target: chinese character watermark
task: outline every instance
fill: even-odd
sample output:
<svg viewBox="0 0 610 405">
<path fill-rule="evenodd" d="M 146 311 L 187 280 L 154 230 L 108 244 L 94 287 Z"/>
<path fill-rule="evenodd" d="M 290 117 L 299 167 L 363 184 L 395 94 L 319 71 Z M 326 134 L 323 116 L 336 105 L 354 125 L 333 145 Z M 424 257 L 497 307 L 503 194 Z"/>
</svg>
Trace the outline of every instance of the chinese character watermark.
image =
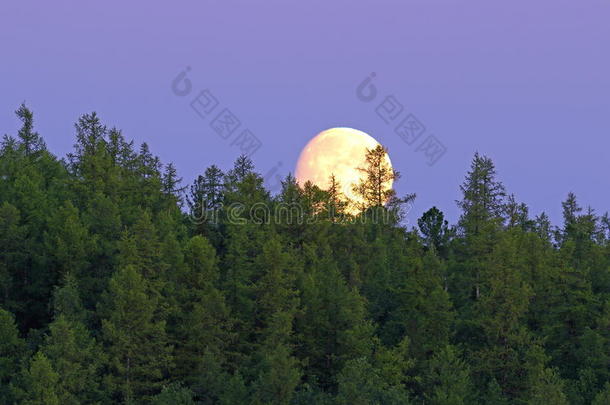
<svg viewBox="0 0 610 405">
<path fill-rule="evenodd" d="M 405 110 L 403 104 L 398 101 L 394 95 L 387 95 L 377 106 L 374 110 L 378 117 L 387 125 L 392 125 L 394 128 L 394 133 L 400 137 L 402 141 L 411 146 L 417 143 L 416 152 L 421 152 L 424 156 L 428 165 L 433 166 L 446 153 L 447 149 L 438 138 L 430 133 L 424 140 L 423 136 L 426 132 L 426 128 L 418 118 L 412 113 L 402 114 Z M 373 102 L 377 97 L 378 92 L 377 87 L 372 83 L 377 74 L 371 73 L 356 87 L 356 95 L 359 100 L 365 103 Z"/>
<path fill-rule="evenodd" d="M 198 116 L 204 120 L 214 112 L 219 110 L 209 125 L 220 138 L 227 140 L 233 138 L 230 145 L 239 148 L 240 152 L 250 157 L 262 146 L 262 142 L 247 128 L 242 128 L 239 132 L 238 130 L 242 125 L 241 121 L 228 107 L 218 108 L 220 104 L 218 98 L 207 88 L 198 92 L 196 96 L 190 101 L 189 105 Z M 193 85 L 191 80 L 187 77 L 192 68 L 188 67 L 182 71 L 172 80 L 171 87 L 172 93 L 179 97 L 185 97 L 190 95 L 193 91 Z"/>
</svg>

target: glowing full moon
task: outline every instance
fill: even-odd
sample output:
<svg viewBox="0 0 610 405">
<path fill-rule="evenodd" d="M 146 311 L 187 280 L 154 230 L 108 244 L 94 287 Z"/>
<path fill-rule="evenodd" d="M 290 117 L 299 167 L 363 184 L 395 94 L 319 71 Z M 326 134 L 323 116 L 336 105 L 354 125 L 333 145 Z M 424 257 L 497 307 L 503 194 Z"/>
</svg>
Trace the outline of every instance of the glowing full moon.
<svg viewBox="0 0 610 405">
<path fill-rule="evenodd" d="M 308 180 L 322 189 L 328 189 L 331 173 L 341 185 L 341 192 L 352 201 L 358 203 L 362 202 L 362 198 L 353 192 L 353 186 L 359 183 L 366 175 L 357 168 L 366 168 L 366 152 L 380 145 L 373 137 L 356 129 L 340 127 L 326 130 L 320 133 L 310 140 L 300 154 L 296 170 L 296 180 L 302 187 Z M 359 211 L 354 207 L 350 207 L 349 212 L 354 214 Z M 391 167 L 391 161 L 386 153 L 386 162 Z M 384 187 L 389 190 L 392 186 L 392 181 Z"/>
</svg>

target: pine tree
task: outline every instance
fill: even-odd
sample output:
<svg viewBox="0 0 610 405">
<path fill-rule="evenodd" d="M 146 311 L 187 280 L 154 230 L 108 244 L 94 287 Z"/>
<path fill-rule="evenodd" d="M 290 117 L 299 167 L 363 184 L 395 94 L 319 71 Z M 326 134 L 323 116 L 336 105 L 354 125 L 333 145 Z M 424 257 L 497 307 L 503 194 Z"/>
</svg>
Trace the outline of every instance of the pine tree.
<svg viewBox="0 0 610 405">
<path fill-rule="evenodd" d="M 108 131 L 108 140 L 106 146 L 107 151 L 114 165 L 118 166 L 124 169 L 130 169 L 135 161 L 136 156 L 133 150 L 133 141 L 127 141 L 120 130 L 116 128 L 113 128 Z"/>
<path fill-rule="evenodd" d="M 384 346 L 377 338 L 373 338 L 373 349 L 371 357 L 371 363 L 378 373 L 389 390 L 393 391 L 397 394 L 406 396 L 411 390 L 410 388 L 420 380 L 420 376 L 414 376 L 416 364 L 416 360 L 411 357 L 410 342 L 409 337 L 403 337 L 399 343 L 393 346 Z"/>
<path fill-rule="evenodd" d="M 148 211 L 144 211 L 136 223 L 128 230 L 124 232 L 121 240 L 118 245 L 119 252 L 118 257 L 118 262 L 120 266 L 132 266 L 147 280 L 150 294 L 155 295 L 159 306 L 166 310 L 167 304 L 164 294 L 168 278 L 168 266 L 163 257 L 163 244 L 159 237 L 159 233 Z"/>
<path fill-rule="evenodd" d="M 519 254 L 515 234 L 507 233 L 500 241 L 486 264 L 482 279 L 482 295 L 475 308 L 476 314 L 474 320 L 476 327 L 471 328 L 472 335 L 464 337 L 473 351 L 471 364 L 476 364 L 474 371 L 479 375 L 479 381 L 492 377 L 496 379 L 505 394 L 511 399 L 520 396 L 526 388 L 527 382 L 522 371 L 531 349 L 534 345 L 533 338 L 525 326 L 524 321 L 532 290 L 520 277 L 524 273 L 522 258 Z"/>
<path fill-rule="evenodd" d="M 172 315 L 175 332 L 175 362 L 178 366 L 173 375 L 180 376 L 186 383 L 192 383 L 201 378 L 201 374 L 207 372 L 206 356 L 211 356 L 213 361 L 225 364 L 229 346 L 234 337 L 231 331 L 232 323 L 222 292 L 217 289 L 218 275 L 217 261 L 214 249 L 205 238 L 198 236 L 193 236 L 186 246 L 185 259 L 186 265 L 182 274 L 178 274 L 176 292 L 178 303 L 177 312 Z"/>
<path fill-rule="evenodd" d="M 99 389 L 102 363 L 102 352 L 82 323 L 72 320 L 63 315 L 59 315 L 49 326 L 50 333 L 46 338 L 41 350 L 48 359 L 59 378 L 56 390 L 60 403 L 68 405 L 86 403 L 94 403 L 103 398 Z"/>
<path fill-rule="evenodd" d="M 99 173 L 97 169 L 99 163 L 96 158 L 103 149 L 105 149 L 107 129 L 101 122 L 95 111 L 90 114 L 85 114 L 80 117 L 75 125 L 76 135 L 76 142 L 74 145 L 74 153 L 69 153 L 68 156 L 72 172 L 79 177 L 91 180 Z"/>
<path fill-rule="evenodd" d="M 483 394 L 482 403 L 490 405 L 509 405 L 509 400 L 505 396 L 502 391 L 502 389 L 495 378 L 492 378 L 488 384 L 484 393 Z"/>
<path fill-rule="evenodd" d="M 163 388 L 162 392 L 156 395 L 151 401 L 151 405 L 195 405 L 195 401 L 193 400 L 194 394 L 189 388 L 183 387 L 178 384 L 173 384 Z"/>
<path fill-rule="evenodd" d="M 104 290 L 116 264 L 118 249 L 123 227 L 121 210 L 113 198 L 105 193 L 96 192 L 88 202 L 86 207 L 80 213 L 81 222 L 88 238 L 79 244 L 85 247 L 87 254 L 86 260 L 88 264 L 86 271 L 78 274 L 79 287 L 84 305 L 90 309 L 94 308 Z"/>
<path fill-rule="evenodd" d="M 523 203 L 518 203 L 515 198 L 514 193 L 508 196 L 505 206 L 506 224 L 507 228 L 518 228 L 524 231 L 527 231 L 533 228 L 534 223 L 529 218 L 529 210 L 527 206 Z"/>
<path fill-rule="evenodd" d="M 489 257 L 497 238 L 503 218 L 505 190 L 503 184 L 496 179 L 495 167 L 491 159 L 476 153 L 471 164 L 471 168 L 460 188 L 463 196 L 461 201 L 457 202 L 462 211 L 457 228 L 462 238 L 457 246 L 459 255 L 465 259 L 457 273 L 458 280 L 462 296 L 456 299 L 457 306 L 470 305 L 472 300 L 478 300 L 481 295 L 481 281 L 484 263 Z"/>
<path fill-rule="evenodd" d="M 107 388 L 115 400 L 132 401 L 145 399 L 159 392 L 163 384 L 166 372 L 171 365 L 171 348 L 168 344 L 165 329 L 165 321 L 158 321 L 157 314 L 159 310 L 154 296 L 150 296 L 147 280 L 131 264 L 119 268 L 110 280 L 108 291 L 101 308 L 103 340 L 107 349 L 109 374 L 107 376 Z"/>
<path fill-rule="evenodd" d="M 270 194 L 263 186 L 264 180 L 259 174 L 254 172 L 254 167 L 251 159 L 246 156 L 242 155 L 235 161 L 233 169 L 229 170 L 225 176 L 224 181 L 223 203 L 225 208 L 224 214 L 234 214 L 227 218 L 223 218 L 229 223 L 238 224 L 242 222 L 238 218 L 242 216 L 248 216 L 251 212 L 253 205 L 260 203 L 270 203 Z"/>
<path fill-rule="evenodd" d="M 220 169 L 217 166 L 213 165 L 205 169 L 204 176 L 198 176 L 194 182 L 190 189 L 190 195 L 188 199 L 191 210 L 197 210 L 204 207 L 212 210 L 220 208 L 223 198 L 223 191 L 224 181 L 223 179 L 224 175 Z"/>
<path fill-rule="evenodd" d="M 366 358 L 357 358 L 347 362 L 345 366 L 338 376 L 338 393 L 336 399 L 336 403 L 342 405 L 367 405 L 371 404 L 398 405 L 407 405 L 411 403 L 406 391 L 399 387 L 391 386 L 386 382 L 380 374 L 378 369 L 372 366 Z"/>
<path fill-rule="evenodd" d="M 316 208 L 309 203 L 316 204 L 311 199 L 314 193 L 311 183 L 307 184 L 307 189 L 309 201 L 306 200 L 305 193 L 305 189 L 301 189 L 295 178 L 289 173 L 281 182 L 281 190 L 275 199 L 275 208 L 272 213 L 266 212 L 261 216 L 261 223 L 268 223 L 272 221 L 276 226 L 278 234 L 284 236 L 290 241 L 298 245 L 302 245 L 302 239 L 306 234 L 306 230 L 315 214 Z M 264 219 L 265 216 L 272 216 L 272 218 Z"/>
<path fill-rule="evenodd" d="M 45 241 L 46 247 L 53 257 L 53 262 L 48 266 L 55 271 L 59 278 L 68 273 L 76 275 L 84 275 L 89 263 L 87 258 L 92 250 L 96 240 L 90 236 L 88 231 L 80 219 L 78 210 L 70 201 L 66 201 L 63 207 L 56 211 L 49 219 L 49 223 L 48 230 L 45 234 Z"/>
<path fill-rule="evenodd" d="M 441 264 L 433 251 L 428 251 L 422 260 L 418 260 L 409 268 L 404 271 L 403 276 L 399 281 L 392 283 L 391 291 L 396 295 L 397 304 L 388 316 L 391 325 L 399 331 L 406 334 L 411 339 L 411 352 L 418 359 L 426 359 L 447 345 L 451 336 L 451 331 L 454 320 L 454 314 L 449 295 L 445 290 L 440 269 Z"/>
<path fill-rule="evenodd" d="M 328 218 L 333 222 L 340 221 L 346 213 L 346 210 L 350 203 L 345 195 L 341 191 L 341 184 L 336 178 L 334 174 L 331 174 L 330 179 L 330 183 L 327 190 L 328 196 L 326 206 L 326 210 L 328 214 Z"/>
<path fill-rule="evenodd" d="M 178 173 L 172 164 L 163 165 L 145 143 L 138 150 L 115 128 L 107 129 L 95 113 L 82 115 L 76 124 L 76 146 L 65 162 L 52 155 L 34 130 L 32 112 L 23 104 L 16 113 L 22 124 L 15 137 L 4 136 L 0 147 L 0 404 L 152 403 L 157 404 L 406 404 L 411 401 L 438 404 L 607 404 L 610 390 L 610 218 L 580 204 L 572 192 L 563 203 L 563 224 L 556 229 L 545 212 L 530 220 L 527 206 L 506 193 L 489 158 L 476 154 L 462 187 L 460 221 L 453 228 L 435 206 L 418 219 L 419 231 L 401 225 L 398 207 L 403 201 L 383 185 L 397 179 L 382 147 L 369 151 L 359 192 L 366 200 L 361 216 L 348 215 L 348 202 L 332 174 L 328 191 L 287 175 L 280 193 L 272 197 L 248 157 L 240 156 L 226 175 L 213 165 L 195 181 L 187 198 L 190 220 L 182 208 Z M 209 212 L 196 212 L 203 200 Z"/>
<path fill-rule="evenodd" d="M 33 131 L 33 112 L 27 108 L 25 104 L 21 104 L 17 111 L 15 112 L 21 121 L 22 125 L 18 132 L 18 138 L 22 149 L 25 156 L 29 156 L 34 155 L 41 151 L 46 150 L 46 146 L 43 139 L 39 135 L 38 133 Z"/>
<path fill-rule="evenodd" d="M 496 172 L 494 163 L 487 157 L 475 153 L 470 169 L 463 184 L 460 187 L 463 197 L 461 201 L 458 201 L 458 205 L 462 210 L 462 214 L 459 221 L 460 228 L 464 234 L 469 235 L 470 234 L 477 235 L 485 229 L 485 224 L 489 221 L 501 221 L 504 205 L 505 190 L 503 184 L 496 179 Z"/>
<path fill-rule="evenodd" d="M 16 207 L 5 201 L 0 207 L 0 245 L 2 248 L 0 251 L 0 305 L 8 309 L 15 310 L 20 306 L 21 297 L 17 294 L 24 282 L 24 272 L 27 261 L 27 252 L 25 251 L 27 230 L 24 226 L 20 224 L 20 212 Z"/>
<path fill-rule="evenodd" d="M 596 395 L 594 400 L 591 405 L 605 405 L 609 403 L 610 403 L 610 383 L 606 383 L 603 390 L 601 391 Z"/>
<path fill-rule="evenodd" d="M 577 228 L 577 221 L 578 213 L 582 211 L 582 208 L 578 205 L 576 197 L 574 193 L 570 192 L 564 202 L 562 202 L 563 215 L 564 225 L 562 232 L 561 238 L 562 242 L 571 237 L 576 237 Z"/>
<path fill-rule="evenodd" d="M 58 191 L 47 187 L 45 176 L 36 165 L 29 165 L 20 171 L 14 183 L 14 195 L 10 204 L 19 207 L 20 227 L 25 232 L 23 245 L 18 249 L 24 253 L 24 261 L 19 266 L 14 282 L 13 288 L 18 295 L 19 306 L 11 308 L 19 322 L 21 328 L 25 330 L 32 328 L 42 328 L 49 320 L 49 308 L 47 304 L 51 294 L 53 285 L 57 282 L 57 273 L 48 270 L 46 261 L 49 254 L 45 248 L 43 238 L 47 220 L 46 216 L 55 210 L 59 204 L 53 193 Z"/>
<path fill-rule="evenodd" d="M 168 197 L 173 204 L 170 205 L 176 206 L 176 204 L 181 205 L 182 201 L 181 195 L 182 189 L 178 187 L 182 180 L 178 175 L 175 167 L 172 163 L 168 163 L 165 167 L 162 177 L 162 190 L 164 194 Z"/>
<path fill-rule="evenodd" d="M 60 376 L 53 370 L 51 363 L 43 353 L 39 351 L 33 357 L 30 362 L 29 367 L 22 371 L 22 382 L 23 386 L 21 390 L 17 391 L 23 405 L 58 405 L 61 403 L 57 388 Z"/>
<path fill-rule="evenodd" d="M 608 365 L 610 362 L 610 354 L 607 350 L 610 342 L 606 338 L 603 324 L 603 320 L 597 320 L 595 329 L 586 327 L 579 339 L 578 345 L 576 349 L 576 357 L 577 363 L 580 367 L 578 374 L 578 380 L 576 384 L 571 384 L 576 390 L 583 403 L 590 403 L 598 390 L 602 388 L 604 383 L 610 379 L 610 372 Z"/>
<path fill-rule="evenodd" d="M 561 376 L 576 379 L 579 366 L 578 354 L 582 335 L 588 327 L 592 328 L 595 323 L 595 312 L 599 305 L 597 298 L 593 293 L 587 270 L 579 267 L 573 267 L 571 263 L 574 257 L 575 245 L 573 241 L 569 240 L 563 244 L 556 258 L 557 271 L 552 275 L 549 293 L 545 303 L 547 310 L 543 322 L 543 331 L 548 351 L 552 358 L 551 365 L 559 368 Z"/>
<path fill-rule="evenodd" d="M 252 403 L 258 405 L 268 404 L 271 405 L 286 405 L 290 404 L 296 388 L 300 381 L 301 375 L 300 364 L 292 355 L 290 346 L 285 343 L 274 344 L 273 339 L 268 339 L 263 345 L 259 351 L 258 355 L 261 359 L 257 366 L 258 374 L 253 386 Z M 284 320 L 278 322 L 284 322 Z"/>
<path fill-rule="evenodd" d="M 259 336 L 255 345 L 254 359 L 256 376 L 253 396 L 255 404 L 288 404 L 300 379 L 301 373 L 299 364 L 292 354 L 292 326 L 298 303 L 298 299 L 294 288 L 295 276 L 291 269 L 288 255 L 282 251 L 281 244 L 277 238 L 272 238 L 263 246 L 263 250 L 257 261 L 258 267 L 264 270 L 262 276 L 255 285 L 256 304 L 255 321 L 254 327 Z"/>
<path fill-rule="evenodd" d="M 190 212 L 190 218 L 195 227 L 195 232 L 204 236 L 210 240 L 216 246 L 220 246 L 222 237 L 219 232 L 219 217 L 220 211 L 223 205 L 224 195 L 224 174 L 217 166 L 213 165 L 206 169 L 203 176 L 199 175 L 190 187 L 190 191 L 187 197 L 187 202 Z"/>
<path fill-rule="evenodd" d="M 326 211 L 330 208 L 329 203 L 329 192 L 321 189 L 310 181 L 308 181 L 303 185 L 301 197 L 302 211 L 305 217 L 304 223 L 309 224 L 316 224 L 322 221 L 333 220 L 333 215 L 335 218 L 342 214 L 340 213 L 341 207 L 333 203 L 332 205 L 332 217 L 330 212 Z M 303 234 L 308 235 L 307 229 L 305 229 Z"/>
<path fill-rule="evenodd" d="M 251 159 L 245 155 L 240 155 L 236 160 L 233 168 L 227 174 L 227 183 L 232 184 L 241 182 L 245 180 L 247 176 L 253 174 L 254 166 Z"/>
<path fill-rule="evenodd" d="M 372 348 L 373 327 L 366 318 L 365 301 L 356 290 L 348 287 L 346 282 L 332 260 L 330 250 L 326 249 L 321 258 L 316 258 L 302 280 L 301 299 L 303 310 L 297 313 L 296 325 L 297 333 L 297 354 L 305 363 L 305 374 L 308 380 L 315 382 L 325 389 L 333 388 L 336 384 L 336 376 L 349 359 L 370 355 Z"/>
<path fill-rule="evenodd" d="M 448 221 L 444 219 L 444 215 L 437 207 L 433 207 L 424 213 L 418 220 L 418 225 L 426 243 L 429 248 L 434 248 L 436 252 L 444 256 L 445 251 L 450 237 L 450 230 L 448 226 Z"/>
<path fill-rule="evenodd" d="M 250 399 L 249 392 L 244 381 L 242 377 L 239 373 L 235 373 L 223 382 L 224 389 L 220 396 L 218 401 L 219 405 L 230 405 L 243 403 L 247 403 Z"/>
<path fill-rule="evenodd" d="M 21 359 L 25 354 L 25 342 L 19 337 L 17 328 L 12 314 L 0 307 L 0 403 L 12 404 L 12 393 L 10 389 L 10 385 L 11 381 L 14 377 L 15 370 L 17 370 Z"/>
<path fill-rule="evenodd" d="M 428 403 L 432 405 L 451 405 L 470 404 L 474 402 L 474 388 L 469 375 L 470 369 L 466 362 L 461 359 L 456 349 L 451 346 L 447 346 L 436 353 L 432 359 L 430 359 L 427 372 L 425 376 L 425 390 Z"/>
<path fill-rule="evenodd" d="M 356 209 L 363 211 L 369 208 L 382 207 L 386 204 L 395 211 L 400 209 L 400 205 L 411 201 L 415 199 L 415 194 L 410 194 L 403 198 L 398 198 L 394 189 L 391 187 L 392 183 L 400 178 L 400 174 L 392 168 L 387 156 L 387 149 L 379 144 L 378 146 L 371 150 L 367 149 L 366 158 L 366 167 L 356 168 L 363 173 L 364 177 L 359 184 L 353 185 L 353 191 L 362 198 L 363 202 Z"/>
<path fill-rule="evenodd" d="M 550 220 L 547 214 L 543 212 L 535 218 L 535 222 L 534 229 L 537 235 L 543 240 L 550 243 L 552 239 L 552 228 Z"/>
<path fill-rule="evenodd" d="M 527 403 L 533 405 L 545 405 L 549 404 L 568 405 L 569 403 L 566 396 L 563 391 L 565 385 L 555 369 L 546 368 L 536 377 L 530 390 L 530 395 Z"/>
<path fill-rule="evenodd" d="M 395 196 L 395 191 L 387 186 L 393 183 L 399 176 L 397 172 L 393 170 L 387 160 L 387 149 L 379 145 L 371 150 L 367 149 L 366 160 L 366 167 L 357 169 L 366 175 L 360 184 L 354 185 L 354 190 L 364 201 L 364 205 L 363 209 L 370 207 L 382 207 L 391 197 Z"/>
</svg>

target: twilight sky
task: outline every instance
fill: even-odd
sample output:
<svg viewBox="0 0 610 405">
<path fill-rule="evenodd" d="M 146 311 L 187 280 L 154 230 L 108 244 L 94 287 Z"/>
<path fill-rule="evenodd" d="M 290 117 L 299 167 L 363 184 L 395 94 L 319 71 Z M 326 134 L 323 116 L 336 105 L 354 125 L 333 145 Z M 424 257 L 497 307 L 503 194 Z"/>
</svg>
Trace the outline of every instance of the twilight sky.
<svg viewBox="0 0 610 405">
<path fill-rule="evenodd" d="M 247 128 L 262 144 L 252 157 L 262 175 L 274 170 L 283 175 L 293 170 L 301 148 L 317 133 L 333 126 L 349 126 L 367 132 L 389 148 L 391 160 L 404 177 L 396 185 L 399 193 L 417 192 L 418 197 L 408 220 L 414 225 L 421 212 L 436 204 L 453 222 L 459 213 L 454 202 L 475 150 L 492 157 L 507 190 L 529 205 L 532 215 L 546 210 L 556 224 L 560 221 L 561 203 L 568 191 L 575 191 L 582 205 L 591 205 L 601 213 L 610 209 L 610 0 L 467 1 L 443 0 L 303 0 L 236 0 L 156 2 L 132 1 L 77 2 L 71 1 L 36 2 L 25 0 L 0 2 L 0 134 L 15 134 L 19 124 L 13 112 L 23 100 L 34 110 L 37 128 L 53 153 L 64 156 L 74 143 L 74 122 L 83 113 L 97 111 L 108 126 L 116 126 L 137 143 L 145 141 L 164 162 L 173 161 L 187 183 L 213 162 L 226 170 L 240 153 L 239 133 Z M 426 129 L 410 146 L 393 129 L 411 113 Z M 227 139 L 215 132 L 210 123 L 227 107 L 241 124 Z M 431 167 L 424 153 L 416 149 L 431 134 L 447 149 L 444 155 Z M 357 96 L 357 86 L 374 71 L 375 100 L 366 102 Z M 185 68 L 192 88 L 173 87 L 172 82 Z M 189 104 L 197 98 L 200 117 Z M 389 95 L 401 105 L 383 103 Z M 269 176 L 268 186 L 275 186 L 274 176 Z"/>
</svg>

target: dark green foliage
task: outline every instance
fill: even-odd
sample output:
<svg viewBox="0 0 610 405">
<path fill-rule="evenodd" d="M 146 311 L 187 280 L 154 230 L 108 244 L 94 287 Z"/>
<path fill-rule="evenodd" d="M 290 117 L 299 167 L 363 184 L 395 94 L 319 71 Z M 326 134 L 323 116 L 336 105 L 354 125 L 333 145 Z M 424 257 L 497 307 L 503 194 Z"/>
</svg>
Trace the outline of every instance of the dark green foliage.
<svg viewBox="0 0 610 405">
<path fill-rule="evenodd" d="M 65 161 L 52 156 L 33 126 L 33 114 L 23 105 L 16 112 L 21 125 L 15 137 L 4 136 L 0 148 L 0 404 L 286 404 L 429 404 L 433 405 L 510 404 L 610 404 L 610 218 L 580 205 L 572 192 L 562 204 L 564 223 L 555 228 L 545 213 L 531 217 L 527 206 L 505 191 L 491 159 L 476 153 L 461 189 L 459 222 L 452 227 L 438 208 L 432 207 L 417 220 L 418 229 L 403 227 L 400 206 L 414 197 L 397 198 L 394 191 L 381 188 L 399 175 L 386 165 L 383 146 L 368 152 L 364 182 L 352 185 L 365 199 L 362 212 L 354 216 L 334 177 L 327 191 L 287 175 L 277 196 L 268 193 L 250 158 L 241 155 L 225 173 L 213 165 L 195 179 L 186 196 L 175 166 L 161 162 L 145 144 L 135 148 L 117 129 L 106 127 L 95 113 L 82 115 L 76 125 L 76 143 Z"/>
<path fill-rule="evenodd" d="M 20 222 L 20 214 L 18 209 L 11 204 L 5 201 L 0 208 L 0 244 L 3 248 L 0 252 L 0 304 L 4 307 L 14 310 L 21 306 L 15 290 L 18 288 L 21 283 L 19 279 L 22 275 L 23 269 L 27 259 L 27 252 L 24 246 L 27 233 L 27 229 Z"/>
<path fill-rule="evenodd" d="M 148 282 L 136 269 L 132 264 L 118 269 L 110 281 L 108 291 L 100 308 L 102 316 L 102 335 L 108 358 L 107 366 L 108 372 L 104 381 L 112 397 L 124 401 L 132 401 L 138 398 L 146 398 L 157 393 L 161 388 L 165 375 L 171 364 L 171 348 L 168 344 L 165 329 L 165 322 L 156 318 L 159 310 L 157 299 L 150 291 Z"/>
<path fill-rule="evenodd" d="M 15 377 L 14 375 L 19 366 L 20 361 L 25 352 L 25 342 L 19 337 L 17 328 L 12 315 L 4 309 L 0 308 L 0 403 L 10 403 L 12 400 L 12 393 L 10 387 L 11 380 Z"/>
<path fill-rule="evenodd" d="M 23 103 L 16 112 L 16 114 L 22 122 L 22 126 L 18 132 L 18 138 L 20 142 L 20 146 L 26 156 L 31 156 L 36 154 L 41 151 L 46 149 L 46 145 L 38 133 L 33 131 L 33 113 Z"/>
<path fill-rule="evenodd" d="M 379 405 L 397 405 L 401 404 L 406 405 L 410 403 L 407 392 L 403 387 L 390 384 L 385 380 L 383 375 L 365 358 L 357 358 L 347 362 L 345 366 L 338 376 L 338 394 L 336 400 L 336 404 L 347 405 L 368 405 L 372 404 Z"/>
<path fill-rule="evenodd" d="M 424 213 L 421 218 L 418 219 L 418 225 L 428 248 L 433 248 L 438 252 L 445 252 L 450 235 L 450 231 L 448 227 L 448 221 L 444 219 L 443 213 L 437 207 L 433 207 Z"/>
<path fill-rule="evenodd" d="M 501 220 L 504 209 L 504 198 L 506 194 L 504 187 L 496 178 L 496 172 L 494 163 L 488 157 L 480 155 L 476 153 L 471 165 L 471 169 L 468 173 L 464 182 L 460 187 L 463 195 L 463 199 L 457 203 L 462 210 L 459 225 L 465 235 L 477 235 L 484 231 L 486 227 L 486 223 L 490 221 Z"/>
<path fill-rule="evenodd" d="M 610 383 L 606 383 L 602 391 L 601 391 L 596 395 L 594 401 L 593 399 L 592 405 L 604 405 L 610 403 Z"/>
<path fill-rule="evenodd" d="M 15 390 L 20 404 L 27 405 L 57 405 L 61 404 L 58 384 L 60 380 L 59 374 L 54 370 L 50 361 L 43 353 L 39 351 L 31 359 L 28 366 L 22 370 L 20 385 Z"/>
<path fill-rule="evenodd" d="M 49 326 L 49 334 L 46 338 L 41 350 L 49 360 L 53 369 L 60 376 L 56 389 L 59 400 L 63 404 L 95 403 L 103 398 L 100 383 L 101 369 L 104 357 L 101 349 L 90 335 L 83 324 L 77 321 L 70 320 L 63 315 L 59 315 Z"/>
<path fill-rule="evenodd" d="M 437 353 L 429 362 L 427 373 L 425 375 L 426 397 L 431 405 L 467 405 L 473 403 L 475 390 L 470 377 L 470 370 L 468 364 L 461 359 L 457 350 L 451 346 L 446 346 Z"/>
<path fill-rule="evenodd" d="M 545 405 L 550 403 L 560 405 L 568 405 L 569 403 L 565 394 L 564 393 L 564 384 L 555 369 L 546 368 L 536 376 L 530 389 L 528 404 L 535 405 Z"/>
<path fill-rule="evenodd" d="M 347 360 L 368 355 L 371 350 L 372 325 L 367 321 L 365 302 L 355 289 L 349 288 L 330 257 L 326 256 L 320 259 L 315 259 L 307 273 L 303 276 L 301 302 L 304 308 L 297 316 L 296 328 L 298 345 L 297 350 L 298 356 L 304 360 L 308 378 L 325 388 L 334 387 L 336 383 L 336 376 Z"/>
<path fill-rule="evenodd" d="M 151 402 L 151 405 L 195 405 L 194 396 L 193 392 L 189 389 L 181 386 L 177 384 L 173 384 L 163 388 L 162 392 L 154 397 Z"/>
</svg>

